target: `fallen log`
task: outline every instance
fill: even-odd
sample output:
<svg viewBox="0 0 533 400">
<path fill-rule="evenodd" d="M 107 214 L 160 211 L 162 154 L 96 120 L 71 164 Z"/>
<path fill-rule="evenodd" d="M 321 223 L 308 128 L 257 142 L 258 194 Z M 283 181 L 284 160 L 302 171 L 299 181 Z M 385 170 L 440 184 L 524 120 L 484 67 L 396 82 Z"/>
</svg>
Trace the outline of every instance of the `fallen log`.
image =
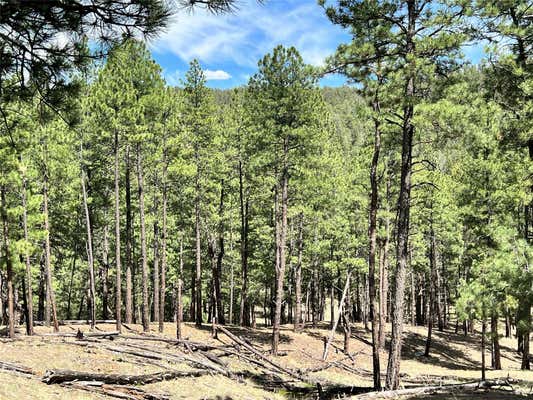
<svg viewBox="0 0 533 400">
<path fill-rule="evenodd" d="M 149 359 L 178 363 L 185 363 L 194 368 L 205 368 L 213 373 L 219 373 L 227 376 L 231 376 L 231 372 L 219 365 L 216 365 L 211 362 L 207 362 L 187 355 L 176 355 L 167 353 L 153 349 L 147 349 L 146 347 L 136 346 L 132 344 L 122 343 L 127 347 L 109 346 L 96 346 L 96 348 L 100 348 L 117 353 L 126 354 Z"/>
<path fill-rule="evenodd" d="M 20 374 L 27 375 L 34 375 L 35 373 L 30 368 L 12 363 L 3 361 L 0 361 L 0 370 L 8 371 L 13 372 Z"/>
<path fill-rule="evenodd" d="M 94 382 L 100 382 L 104 384 L 127 385 L 140 385 L 153 383 L 168 380 L 187 377 L 198 377 L 206 375 L 211 372 L 202 370 L 186 371 L 172 371 L 172 370 L 154 373 L 150 374 L 136 375 L 108 374 L 84 372 L 68 370 L 47 370 L 42 379 L 43 382 L 49 384 L 59 384 L 67 382 L 79 381 Z"/>
<path fill-rule="evenodd" d="M 490 380 L 488 381 L 480 381 L 461 384 L 456 384 L 410 388 L 397 390 L 372 392 L 362 394 L 351 397 L 354 400 L 394 399 L 396 399 L 407 396 L 413 396 L 439 394 L 450 394 L 458 392 L 463 392 L 476 391 L 482 389 L 489 389 L 497 387 L 510 387 L 510 380 Z"/>
<path fill-rule="evenodd" d="M 122 338 L 129 340 L 148 341 L 153 341 L 166 343 L 175 345 L 179 345 L 190 346 L 192 351 L 201 350 L 206 351 L 222 349 L 226 346 L 216 346 L 187 340 L 169 339 L 160 337 L 150 336 L 145 336 L 129 335 Z"/>
<path fill-rule="evenodd" d="M 243 340 L 229 331 L 225 328 L 223 326 L 217 325 L 217 328 L 232 340 L 246 349 L 265 362 L 277 369 L 277 370 L 282 372 L 297 379 L 302 381 L 307 382 L 303 377 L 295 372 L 283 367 L 266 357 L 257 350 L 249 345 Z"/>
<path fill-rule="evenodd" d="M 96 384 L 93 382 L 70 382 L 68 383 L 61 384 L 61 386 L 101 394 L 110 397 L 129 400 L 169 400 L 169 396 L 157 394 L 147 392 L 142 389 L 132 386 L 124 386 L 100 384 Z"/>
</svg>

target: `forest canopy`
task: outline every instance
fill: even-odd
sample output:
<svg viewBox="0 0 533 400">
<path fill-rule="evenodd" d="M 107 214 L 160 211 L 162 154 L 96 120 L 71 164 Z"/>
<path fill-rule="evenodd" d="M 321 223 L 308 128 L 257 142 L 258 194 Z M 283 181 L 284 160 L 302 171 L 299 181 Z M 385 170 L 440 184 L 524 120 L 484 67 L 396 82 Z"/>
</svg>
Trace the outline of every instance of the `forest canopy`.
<svg viewBox="0 0 533 400">
<path fill-rule="evenodd" d="M 404 325 L 427 326 L 425 356 L 430 356 L 433 329 L 472 333 L 476 323 L 481 326 L 482 369 L 485 380 L 485 346 L 492 347 L 492 368 L 500 368 L 498 322 L 504 322 L 506 338 L 515 330 L 522 369 L 530 369 L 531 306 L 533 301 L 532 245 L 533 234 L 532 173 L 533 145 L 532 8 L 531 1 L 455 0 L 387 0 L 319 1 L 328 19 L 351 35 L 320 68 L 305 63 L 297 48 L 279 45 L 260 59 L 246 86 L 223 90 L 209 88 L 200 60 L 192 60 L 180 86 L 168 85 L 146 42 L 164 28 L 174 9 L 163 1 L 121 1 L 53 2 L 0 0 L 0 189 L 1 201 L 0 322 L 14 338 L 17 324 L 24 324 L 28 336 L 39 322 L 57 331 L 64 320 L 112 321 L 120 332 L 123 324 L 140 323 L 146 333 L 154 321 L 162 333 L 164 321 L 177 321 L 176 336 L 181 339 L 181 323 L 272 327 L 272 356 L 279 354 L 280 326 L 290 324 L 297 333 L 326 319 L 329 305 L 332 328 L 339 324 L 348 339 L 352 323 L 359 322 L 372 331 L 374 388 L 399 389 Z M 232 1 L 180 2 L 179 6 L 207 7 L 214 12 L 238 11 Z M 464 45 L 486 44 L 485 58 L 474 64 L 464 57 Z M 320 87 L 319 78 L 333 72 L 344 75 L 348 83 L 341 87 Z M 380 365 L 379 350 L 388 350 L 388 366 Z M 385 347 L 385 325 L 391 321 L 391 342 Z"/>
</svg>

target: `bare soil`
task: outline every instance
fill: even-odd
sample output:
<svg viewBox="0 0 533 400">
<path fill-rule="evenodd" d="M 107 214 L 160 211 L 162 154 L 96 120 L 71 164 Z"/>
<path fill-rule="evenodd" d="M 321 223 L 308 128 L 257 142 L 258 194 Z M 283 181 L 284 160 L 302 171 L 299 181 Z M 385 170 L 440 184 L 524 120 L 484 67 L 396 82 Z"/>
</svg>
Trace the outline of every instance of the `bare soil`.
<svg viewBox="0 0 533 400">
<path fill-rule="evenodd" d="M 157 361 L 115 352 L 108 348 L 126 342 L 166 353 L 185 354 L 173 344 L 128 340 L 127 337 L 137 333 L 124 329 L 122 335 L 114 340 L 103 339 L 98 342 L 80 341 L 73 337 L 48 336 L 52 328 L 36 327 L 37 336 L 29 338 L 21 334 L 14 340 L 0 339 L 0 361 L 11 362 L 31 368 L 37 375 L 28 377 L 0 370 L 0 400 L 107 399 L 111 397 L 56 385 L 47 385 L 38 379 L 48 370 L 58 369 L 115 374 L 145 374 L 169 369 L 189 371 L 191 367 L 162 360 Z M 426 330 L 421 327 L 406 327 L 401 369 L 403 387 L 474 381 L 480 379 L 480 352 L 479 335 L 464 336 L 451 331 L 435 332 L 431 357 L 423 357 Z M 167 395 L 169 399 L 210 399 L 215 400 L 309 398 L 315 397 L 315 388 L 296 393 L 284 388 L 273 388 L 257 379 L 263 372 L 259 367 L 236 357 L 228 356 L 223 358 L 229 369 L 243 373 L 239 379 L 217 375 L 170 380 L 141 386 L 145 391 L 159 395 Z M 361 324 L 354 324 L 350 350 L 353 360 L 341 351 L 343 340 L 340 332 L 336 337 L 327 362 L 338 361 L 348 368 L 333 367 L 307 375 L 315 380 L 329 383 L 327 398 L 343 398 L 348 395 L 346 387 L 354 386 L 352 394 L 368 391 L 372 385 L 370 335 Z M 323 338 L 329 334 L 327 323 L 315 328 L 308 327 L 302 333 L 294 333 L 291 326 L 283 326 L 280 349 L 284 356 L 273 357 L 268 354 L 271 330 L 266 328 L 248 329 L 230 327 L 231 332 L 246 339 L 269 358 L 285 368 L 301 371 L 322 365 Z M 516 340 L 501 338 L 502 371 L 487 370 L 487 378 L 511 378 L 520 382 L 513 386 L 521 391 L 521 395 L 499 392 L 445 396 L 433 395 L 425 398 L 436 399 L 475 399 L 500 400 L 533 398 L 533 371 L 520 371 L 520 356 L 515 352 Z M 233 344 L 223 333 L 213 340 L 208 324 L 199 330 L 193 324 L 183 324 L 184 337 L 192 341 L 215 345 Z M 167 322 L 163 335 L 157 333 L 157 326 L 153 324 L 150 334 L 172 339 L 175 333 L 175 326 Z M 89 332 L 89 326 L 61 326 L 61 333 Z M 116 330 L 114 325 L 98 325 L 96 332 Z M 387 354 L 384 350 L 381 354 L 382 373 L 386 371 Z M 131 325 L 132 329 L 142 332 L 141 326 Z M 335 394 L 334 385 L 338 386 L 339 392 Z M 486 356 L 490 363 L 490 352 Z"/>
</svg>

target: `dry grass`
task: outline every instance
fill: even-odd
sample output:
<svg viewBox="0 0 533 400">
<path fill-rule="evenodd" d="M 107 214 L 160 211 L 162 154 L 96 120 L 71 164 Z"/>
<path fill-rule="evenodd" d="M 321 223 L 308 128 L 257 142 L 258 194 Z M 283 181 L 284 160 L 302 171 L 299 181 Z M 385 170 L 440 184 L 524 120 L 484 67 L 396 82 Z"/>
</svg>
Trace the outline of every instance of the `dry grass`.
<svg viewBox="0 0 533 400">
<path fill-rule="evenodd" d="M 159 361 L 159 366 L 149 364 L 133 356 L 127 356 L 92 346 L 77 346 L 74 339 L 41 335 L 51 332 L 49 328 L 39 327 L 36 332 L 42 336 L 27 338 L 21 335 L 17 340 L 0 342 L 0 359 L 30 367 L 40 376 L 48 369 L 69 369 L 94 372 L 138 374 L 159 371 L 161 367 L 182 368 Z M 432 356 L 428 358 L 421 356 L 424 348 L 425 328 L 407 327 L 405 337 L 402 367 L 403 379 L 407 381 L 427 377 L 428 381 L 437 376 L 448 382 L 479 379 L 480 353 L 478 336 L 466 337 L 449 332 L 435 332 L 434 336 Z M 280 399 L 285 398 L 282 394 L 269 392 L 250 380 L 239 382 L 220 376 L 206 376 L 199 378 L 189 378 L 157 383 L 144 386 L 149 392 L 170 394 L 171 399 Z M 289 325 L 282 329 L 280 350 L 288 352 L 286 356 L 278 357 L 276 361 L 285 366 L 296 369 L 310 368 L 319 365 L 323 348 L 323 337 L 328 334 L 327 324 L 314 329 L 308 328 L 300 333 L 294 333 Z M 48 386 L 37 380 L 0 372 L 0 400 L 50 399 L 101 399 L 106 397 L 55 386 Z M 348 360 L 343 361 L 362 372 L 358 375 L 336 368 L 332 368 L 312 374 L 313 377 L 343 385 L 370 387 L 372 377 L 366 372 L 372 369 L 371 350 L 365 341 L 370 339 L 369 333 L 358 323 L 353 329 L 354 336 L 350 343 L 351 353 L 355 354 L 355 364 Z M 533 385 L 533 372 L 520 370 L 520 357 L 514 352 L 515 340 L 502 338 L 502 371 L 487 371 L 488 378 L 509 377 L 523 380 L 523 390 L 530 390 Z M 186 323 L 183 328 L 184 336 L 195 341 L 214 344 L 231 343 L 222 333 L 218 340 L 212 339 L 208 327 L 197 329 L 192 325 Z M 234 332 L 247 338 L 258 346 L 268 349 L 271 331 L 265 328 L 251 329 L 231 328 Z M 257 372 L 254 367 L 238 360 L 226 358 L 234 371 L 250 370 Z M 342 352 L 332 347 L 328 361 L 347 358 Z M 173 324 L 167 323 L 163 336 L 173 339 L 175 331 Z M 165 343 L 149 342 L 150 347 L 158 346 L 166 352 L 177 351 Z M 386 370 L 387 354 L 382 351 L 381 358 L 382 372 Z M 114 325 L 100 325 L 99 330 L 114 331 Z M 342 334 L 338 334 L 333 344 L 342 347 Z M 75 332 L 76 328 L 61 327 L 62 332 Z M 88 331 L 88 326 L 80 326 L 81 331 Z M 156 334 L 156 326 L 152 325 L 153 333 Z M 140 331 L 141 326 L 131 326 Z M 487 351 L 487 358 L 490 362 L 490 355 Z M 137 342 L 140 346 L 145 342 Z"/>
</svg>

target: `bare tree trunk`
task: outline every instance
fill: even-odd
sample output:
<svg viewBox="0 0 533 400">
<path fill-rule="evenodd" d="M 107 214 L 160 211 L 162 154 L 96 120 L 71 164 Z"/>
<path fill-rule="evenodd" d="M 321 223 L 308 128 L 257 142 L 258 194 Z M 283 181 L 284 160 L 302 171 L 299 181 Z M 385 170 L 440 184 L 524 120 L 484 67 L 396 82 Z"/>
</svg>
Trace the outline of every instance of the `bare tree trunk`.
<svg viewBox="0 0 533 400">
<path fill-rule="evenodd" d="M 372 331 L 373 380 L 375 390 L 381 390 L 380 371 L 379 348 L 379 323 L 377 310 L 375 277 L 376 273 L 376 257 L 378 194 L 378 179 L 377 172 L 381 143 L 381 129 L 379 120 L 376 116 L 374 119 L 374 148 L 370 171 L 370 183 L 371 189 L 370 200 L 369 223 L 368 235 L 369 237 L 368 280 L 369 309 Z M 373 102 L 373 110 L 376 114 L 380 112 L 380 105 L 378 99 L 377 90 Z"/>
<path fill-rule="evenodd" d="M 294 279 L 295 279 L 295 312 L 294 331 L 300 331 L 302 327 L 302 286 L 301 288 L 302 281 L 302 267 L 303 245 L 303 215 L 301 212 L 299 215 L 298 238 L 298 253 Z"/>
<path fill-rule="evenodd" d="M 105 320 L 109 319 L 109 288 L 108 283 L 109 261 L 109 237 L 108 226 L 107 221 L 104 226 L 103 241 L 103 263 L 101 272 L 102 274 L 102 318 Z M 107 220 L 107 210 L 106 208 L 105 217 L 106 222 Z"/>
<path fill-rule="evenodd" d="M 250 318 L 248 295 L 248 232 L 249 210 L 249 201 L 243 197 L 245 197 L 243 181 L 243 169 L 242 162 L 239 160 L 239 193 L 240 207 L 241 229 L 240 245 L 242 277 L 242 285 L 240 307 L 239 324 L 242 326 L 250 326 Z"/>
<path fill-rule="evenodd" d="M 412 159 L 412 144 L 414 132 L 413 116 L 414 112 L 415 79 L 414 74 L 410 73 L 407 79 L 405 89 L 405 105 L 403 109 L 402 146 L 400 189 L 398 205 L 397 234 L 397 265 L 395 279 L 394 301 L 392 303 L 392 333 L 386 380 L 386 389 L 391 390 L 398 389 L 399 385 L 401 353 L 403 329 L 405 279 L 408 261 L 408 253 L 410 210 Z M 414 41 L 416 26 L 416 0 L 406 0 L 408 12 L 407 18 L 406 53 L 409 57 L 414 51 Z"/>
<path fill-rule="evenodd" d="M 221 180 L 219 211 L 218 243 L 218 250 L 213 238 L 212 250 L 213 252 L 213 275 L 214 297 L 217 306 L 212 310 L 217 312 L 217 323 L 224 325 L 225 321 L 222 303 L 221 279 L 222 275 L 222 263 L 225 252 L 224 243 L 224 225 L 223 221 L 224 215 L 224 180 Z"/>
<path fill-rule="evenodd" d="M 31 264 L 29 251 L 26 247 L 25 254 L 25 264 L 26 268 L 25 273 L 26 299 L 27 318 L 26 319 L 26 333 L 30 336 L 34 334 L 33 313 L 33 303 L 32 280 Z M 23 218 L 24 240 L 29 244 L 28 222 L 27 213 L 27 180 L 25 176 L 23 178 L 22 198 L 23 212 Z"/>
<path fill-rule="evenodd" d="M 436 241 L 435 234 L 433 228 L 433 221 L 431 221 L 430 236 L 430 248 L 429 255 L 431 280 L 428 282 L 429 290 L 429 309 L 427 321 L 428 327 L 428 331 L 427 336 L 424 356 L 429 357 L 431 344 L 433 324 L 433 315 L 435 308 L 435 288 L 437 269 Z"/>
<path fill-rule="evenodd" d="M 6 196 L 6 189 L 3 184 L 0 189 L 1 195 L 1 214 L 3 226 L 3 238 L 4 256 L 6 261 L 7 277 L 7 287 L 8 317 L 8 334 L 9 338 L 15 338 L 15 327 L 14 329 L 15 321 L 14 298 L 13 273 L 13 268 L 10 250 L 9 230 L 8 223 L 7 205 Z"/>
<path fill-rule="evenodd" d="M 48 318 L 47 321 L 47 327 L 50 323 L 50 312 L 53 323 L 55 333 L 59 331 L 59 326 L 57 316 L 55 297 L 52 284 L 51 256 L 50 235 L 48 204 L 48 177 L 45 171 L 43 185 L 43 203 L 45 235 L 45 268 L 47 280 L 47 298 L 46 313 Z"/>
<path fill-rule="evenodd" d="M 96 316 L 95 293 L 95 283 L 94 264 L 92 240 L 92 232 L 88 204 L 86 186 L 86 173 L 82 164 L 81 171 L 81 183 L 85 216 L 87 239 L 86 243 L 87 247 L 88 274 L 89 276 L 89 312 L 91 331 L 95 326 Z"/>
<path fill-rule="evenodd" d="M 159 332 L 162 333 L 164 329 L 166 294 L 166 282 L 167 260 L 167 158 L 166 139 L 165 137 L 163 154 L 162 191 L 162 219 L 161 256 L 161 268 L 160 291 L 159 325 Z"/>
<path fill-rule="evenodd" d="M 351 271 L 347 271 L 346 280 L 341 299 L 340 299 L 337 313 L 339 316 L 343 314 L 343 309 L 345 305 L 346 300 L 346 296 L 348 295 L 350 285 L 350 281 Z M 340 318 L 337 318 L 334 325 L 331 329 L 329 336 L 327 341 L 325 342 L 323 355 L 321 360 L 325 361 L 327 357 L 330 344 L 332 343 L 337 328 L 338 322 Z"/>
<path fill-rule="evenodd" d="M 350 350 L 351 327 L 350 320 L 351 308 L 350 295 L 350 288 L 348 283 L 348 293 L 345 300 L 345 304 L 342 315 L 344 336 L 343 349 L 345 354 L 349 354 Z"/>
<path fill-rule="evenodd" d="M 499 341 L 498 324 L 498 315 L 491 315 L 491 325 L 492 347 L 493 351 L 492 352 L 493 356 L 492 357 L 492 368 L 495 370 L 501 370 L 501 354 Z"/>
<path fill-rule="evenodd" d="M 335 322 L 335 286 L 333 280 L 330 289 L 330 329 L 332 328 Z"/>
<path fill-rule="evenodd" d="M 386 330 L 386 325 L 388 310 L 387 298 L 388 290 L 388 270 L 387 266 L 388 254 L 388 237 L 382 241 L 379 266 L 380 264 L 380 282 L 379 309 L 380 307 L 379 316 L 380 320 L 379 325 L 379 348 L 384 350 L 385 346 Z"/>
<path fill-rule="evenodd" d="M 202 303 L 201 258 L 201 233 L 200 218 L 201 214 L 200 207 L 200 200 L 201 196 L 200 191 L 200 171 L 198 149 L 195 150 L 195 155 L 197 166 L 197 172 L 195 178 L 195 229 L 196 251 L 196 266 L 194 284 L 195 288 L 194 292 L 196 297 L 192 300 L 196 302 L 196 310 L 195 323 L 197 327 L 201 327 L 203 321 L 202 312 Z"/>
<path fill-rule="evenodd" d="M 159 299 L 160 291 L 160 285 L 159 262 L 159 227 L 157 219 L 157 205 L 155 205 L 154 217 L 155 217 L 153 229 L 154 229 L 153 250 L 154 257 L 153 270 L 153 321 L 158 323 L 159 327 L 159 319 L 160 297 Z"/>
<path fill-rule="evenodd" d="M 122 322 L 122 276 L 121 259 L 120 222 L 120 200 L 119 147 L 119 140 L 118 131 L 115 131 L 114 158 L 114 193 L 115 241 L 115 259 L 116 271 L 115 294 L 115 309 L 116 327 L 117 331 L 121 332 Z M 128 285 L 126 289 L 126 318 L 127 322 L 131 323 L 131 270 L 128 262 L 127 269 L 130 273 L 130 281 L 127 280 L 127 285 L 130 284 L 129 299 L 130 301 L 129 306 L 129 321 L 128 318 Z M 128 161 L 128 171 L 126 175 L 128 192 L 129 192 L 129 159 Z M 131 212 L 128 208 L 127 213 Z"/>
<path fill-rule="evenodd" d="M 133 320 L 133 292 L 132 294 L 133 287 L 132 264 L 133 260 L 132 253 L 132 219 L 131 196 L 131 186 L 130 171 L 131 167 L 129 150 L 129 146 L 127 147 L 125 181 L 126 199 L 126 271 L 125 316 L 126 323 L 131 324 Z M 120 227 L 116 225 L 118 235 L 120 235 Z M 116 211 L 119 205 L 115 204 Z M 119 286 L 117 283 L 117 290 L 119 290 Z M 121 306 L 117 306 L 117 310 Z M 117 222 L 120 219 L 116 218 Z M 118 324 L 118 317 L 117 319 L 117 326 Z M 116 199 L 118 197 L 116 193 Z"/>
<path fill-rule="evenodd" d="M 231 259 L 230 268 L 230 298 L 229 303 L 230 301 L 229 308 L 228 321 L 231 326 L 233 323 L 233 316 L 234 294 L 234 267 L 233 258 Z M 230 236 L 229 240 L 230 252 L 231 256 L 233 253 L 233 232 L 231 222 L 230 224 Z"/>
<path fill-rule="evenodd" d="M 486 371 L 485 350 L 485 346 L 486 326 L 486 322 L 484 318 L 483 317 L 482 324 L 481 345 L 481 355 L 482 363 L 481 380 L 484 381 L 486 380 L 486 375 L 485 371 Z"/>
<path fill-rule="evenodd" d="M 44 255 L 41 254 L 39 263 L 40 265 L 40 274 L 38 292 L 38 304 L 37 319 L 41 321 L 45 319 L 45 311 L 46 289 L 46 275 L 44 259 Z M 71 272 L 71 281 L 70 288 L 72 288 L 72 278 L 74 271 L 74 266 L 76 257 L 73 257 L 73 264 Z M 67 311 L 70 313 L 70 290 L 69 293 L 69 307 Z M 0 293 L 2 289 L 1 278 L 1 273 L 0 276 Z M 4 310 L 0 303 L 0 313 Z M 76 247 L 75 245 L 74 253 L 76 253 Z M 1 294 L 0 296 L 0 302 L 1 304 Z"/>
<path fill-rule="evenodd" d="M 139 143 L 137 146 L 137 172 L 138 186 L 139 208 L 140 219 L 141 239 L 142 276 L 142 316 L 143 332 L 149 332 L 149 309 L 148 286 L 148 279 L 149 271 L 148 273 L 147 252 L 146 233 L 145 218 L 144 195 L 143 179 L 142 154 Z"/>
<path fill-rule="evenodd" d="M 281 180 L 281 223 L 279 239 L 279 267 L 276 271 L 276 294 L 275 309 L 273 325 L 272 354 L 276 356 L 278 352 L 280 329 L 281 311 L 283 299 L 283 287 L 286 263 L 285 252 L 286 245 L 287 225 L 288 197 L 288 182 L 289 178 L 288 169 L 288 160 L 289 142 L 287 137 L 284 141 L 284 162 Z"/>
<path fill-rule="evenodd" d="M 182 298 L 183 276 L 183 237 L 181 237 L 180 240 L 179 266 L 179 273 L 177 291 L 177 305 L 176 328 L 176 333 L 177 339 L 182 340 L 182 331 L 181 327 L 183 319 L 183 309 Z M 194 303 L 194 298 L 190 300 Z"/>
</svg>

